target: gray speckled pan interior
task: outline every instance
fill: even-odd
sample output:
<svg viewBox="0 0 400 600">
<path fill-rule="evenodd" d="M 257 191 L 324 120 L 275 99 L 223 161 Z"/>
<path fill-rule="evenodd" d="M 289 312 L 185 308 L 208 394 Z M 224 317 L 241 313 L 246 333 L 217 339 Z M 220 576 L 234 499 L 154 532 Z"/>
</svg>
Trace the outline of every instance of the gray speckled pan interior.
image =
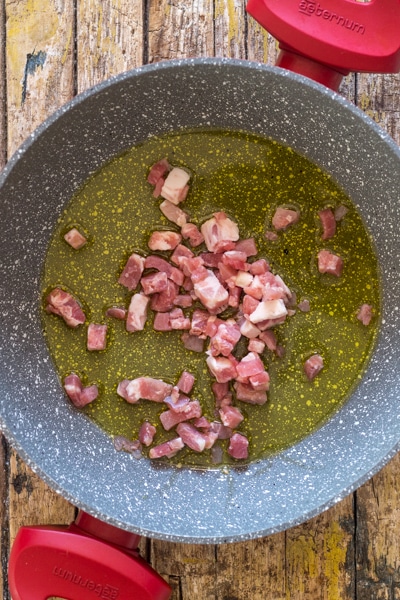
<svg viewBox="0 0 400 600">
<path fill-rule="evenodd" d="M 254 63 L 211 59 L 165 62 L 126 73 L 78 97 L 39 128 L 15 154 L 0 180 L 1 250 L 0 410 L 2 427 L 11 442 L 37 473 L 72 503 L 103 520 L 143 535 L 186 542 L 219 542 L 244 540 L 282 530 L 305 520 L 343 498 L 383 466 L 398 451 L 400 436 L 400 346 L 398 342 L 400 283 L 400 152 L 391 139 L 361 112 L 334 93 L 302 77 Z M 79 185 L 105 161 L 150 135 L 201 125 L 247 130 L 272 137 L 296 149 L 329 172 L 353 199 L 375 240 L 381 270 L 383 306 L 382 321 L 376 349 L 365 376 L 347 403 L 325 426 L 286 451 L 245 468 L 205 471 L 165 467 L 115 451 L 111 439 L 68 403 L 54 370 L 42 335 L 40 316 L 41 272 L 48 242 L 60 211 Z"/>
</svg>

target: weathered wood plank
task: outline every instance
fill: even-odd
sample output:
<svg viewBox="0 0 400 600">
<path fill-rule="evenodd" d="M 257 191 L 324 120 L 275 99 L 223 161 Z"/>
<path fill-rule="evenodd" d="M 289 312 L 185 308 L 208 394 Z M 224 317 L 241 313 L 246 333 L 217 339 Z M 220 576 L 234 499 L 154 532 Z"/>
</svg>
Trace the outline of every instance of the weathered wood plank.
<svg viewBox="0 0 400 600">
<path fill-rule="evenodd" d="M 285 571 L 286 561 L 286 550 L 285 533 L 278 533 L 265 538 L 239 543 L 218 546 L 216 553 L 218 562 L 217 598 L 229 598 L 260 600 L 270 599 L 275 600 L 287 600 L 287 595 Z"/>
<path fill-rule="evenodd" d="M 8 122 L 8 154 L 12 154 L 29 133 L 57 108 L 71 98 L 73 93 L 73 55 L 74 37 L 73 0 L 26 0 L 20 1 L 6 0 L 6 39 Z"/>
<path fill-rule="evenodd" d="M 57 108 L 73 96 L 73 45 L 74 33 L 73 4 L 72 0 L 29 0 L 17 2 L 10 1 L 5 2 L 6 20 L 6 52 L 7 126 L 8 155 L 12 154 L 30 132 Z M 15 452 L 11 450 L 9 470 L 10 482 L 8 493 L 8 509 L 9 529 L 4 530 L 3 535 L 8 537 L 7 541 L 11 544 L 20 526 L 35 523 L 67 523 L 73 518 L 74 509 L 31 472 Z M 8 597 L 8 592 L 4 588 L 4 597 Z M 2 556 L 3 566 L 6 558 Z"/>
<path fill-rule="evenodd" d="M 214 18 L 215 20 L 215 55 L 217 56 L 244 59 L 247 53 L 246 44 L 247 46 L 246 31 L 246 19 L 245 6 L 242 0 L 215 0 Z"/>
<path fill-rule="evenodd" d="M 400 598 L 400 457 L 398 454 L 388 465 L 356 492 L 357 504 L 356 558 L 357 562 L 357 600 L 379 599 L 386 600 L 394 600 Z"/>
<path fill-rule="evenodd" d="M 213 18 L 213 0 L 149 0 L 148 17 L 148 62 L 152 63 L 164 60 L 189 57 L 212 56 L 214 51 Z"/>
<path fill-rule="evenodd" d="M 356 492 L 357 506 L 356 556 L 357 564 L 357 599 L 362 600 L 370 600 L 374 599 L 393 600 L 400 598 L 400 457 L 398 454 L 388 465 Z M 398 145 L 400 141 L 400 74 L 375 76 L 364 74 L 357 77 L 358 105 L 393 137 Z"/>
<path fill-rule="evenodd" d="M 106 79 L 119 73 L 141 65 L 143 61 L 143 37 L 144 7 L 143 0 L 99 0 L 87 0 L 78 3 L 77 20 L 77 91 L 81 92 Z"/>
<path fill-rule="evenodd" d="M 286 536 L 286 572 L 288 591 L 288 596 L 293 600 L 313 600 L 317 598 L 323 600 L 352 600 L 354 596 L 355 583 L 354 560 L 354 528 L 353 497 L 349 496 L 337 505 L 300 526 L 288 530 Z"/>
</svg>

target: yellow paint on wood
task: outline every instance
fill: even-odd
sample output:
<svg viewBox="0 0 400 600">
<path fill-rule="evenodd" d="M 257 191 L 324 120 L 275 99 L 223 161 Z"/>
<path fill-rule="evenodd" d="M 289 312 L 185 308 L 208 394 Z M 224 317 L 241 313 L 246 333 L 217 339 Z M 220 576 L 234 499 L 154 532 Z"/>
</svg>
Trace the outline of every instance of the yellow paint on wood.
<svg viewBox="0 0 400 600">
<path fill-rule="evenodd" d="M 324 572 L 327 582 L 327 597 L 331 600 L 341 600 L 341 591 L 340 584 L 341 574 L 345 565 L 347 548 L 347 535 L 340 526 L 337 521 L 332 521 L 329 525 L 329 527 L 324 539 L 324 547 L 323 551 L 324 559 Z"/>
</svg>

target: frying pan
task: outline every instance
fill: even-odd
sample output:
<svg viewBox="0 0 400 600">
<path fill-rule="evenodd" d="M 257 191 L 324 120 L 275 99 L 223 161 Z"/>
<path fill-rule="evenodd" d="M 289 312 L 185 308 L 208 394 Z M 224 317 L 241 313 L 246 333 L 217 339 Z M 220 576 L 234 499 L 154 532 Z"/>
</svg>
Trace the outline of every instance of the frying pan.
<svg viewBox="0 0 400 600">
<path fill-rule="evenodd" d="M 348 1 L 323 3 L 326 13 L 344 16 L 349 9 L 356 11 L 358 24 L 373 22 L 392 44 L 379 51 L 383 36 L 371 37 L 370 65 L 360 63 L 360 49 L 351 50 L 347 35 L 362 35 L 316 13 L 321 5 L 310 0 L 299 4 L 250 0 L 249 9 L 283 44 L 282 67 L 302 61 L 301 75 L 256 63 L 221 59 L 194 59 L 149 65 L 118 76 L 82 94 L 53 115 L 28 138 L 7 165 L 0 179 L 0 200 L 3 234 L 1 241 L 0 413 L 2 430 L 20 455 L 48 484 L 81 510 L 78 520 L 68 531 L 27 529 L 17 541 L 9 566 L 13 598 L 46 598 L 41 586 L 33 587 L 38 573 L 53 584 L 57 576 L 52 558 L 74 554 L 67 537 L 75 533 L 85 556 L 102 555 L 93 535 L 110 541 L 115 563 L 134 553 L 139 535 L 192 543 L 217 543 L 246 540 L 283 530 L 306 520 L 334 504 L 376 473 L 398 450 L 400 439 L 398 377 L 400 362 L 399 328 L 400 266 L 400 150 L 375 123 L 333 91 L 343 73 L 350 69 L 394 71 L 400 69 L 398 40 L 399 0 L 386 3 L 382 18 L 382 1 L 361 5 Z M 230 471 L 167 467 L 116 452 L 108 436 L 67 402 L 43 338 L 40 313 L 41 275 L 46 252 L 58 215 L 80 185 L 105 162 L 150 136 L 203 125 L 254 132 L 288 145 L 326 171 L 353 200 L 373 238 L 379 261 L 382 302 L 381 325 L 374 353 L 360 383 L 344 406 L 322 427 L 293 446 L 276 455 Z M 146 588 L 146 567 L 138 562 L 140 598 L 168 598 L 168 591 L 156 576 Z M 324 63 L 316 78 L 331 87 L 323 86 L 303 75 L 315 73 L 317 43 L 311 43 L 316 23 L 323 45 Z M 58 576 L 66 597 L 87 598 L 87 590 L 73 588 L 72 578 Z M 27 568 L 30 575 L 28 596 L 17 580 Z M 348 46 L 341 54 L 334 50 L 338 29 Z M 124 578 L 118 597 L 132 597 L 132 588 L 123 596 L 130 583 Z M 36 535 L 47 531 L 48 540 L 37 541 Z M 93 566 L 81 558 L 81 569 Z M 278 5 L 284 6 L 286 13 L 280 18 Z M 293 13 L 300 25 L 295 33 Z M 103 569 L 113 561 L 103 558 Z M 87 575 L 88 586 L 97 583 Z M 307 49 L 308 60 L 299 60 Z"/>
</svg>

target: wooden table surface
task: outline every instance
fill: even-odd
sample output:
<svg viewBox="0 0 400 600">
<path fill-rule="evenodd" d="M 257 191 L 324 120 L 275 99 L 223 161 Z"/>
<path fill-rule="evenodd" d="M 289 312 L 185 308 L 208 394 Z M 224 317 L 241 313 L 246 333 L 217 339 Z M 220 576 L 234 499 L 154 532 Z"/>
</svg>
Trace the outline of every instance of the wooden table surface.
<svg viewBox="0 0 400 600">
<path fill-rule="evenodd" d="M 191 56 L 225 56 L 274 63 L 277 48 L 274 40 L 259 28 L 245 12 L 245 0 L 0 0 L 0 159 L 1 167 L 33 129 L 58 107 L 80 92 L 112 75 L 148 62 Z M 145 540 L 141 543 L 142 553 L 173 587 L 172 600 L 363 600 L 368 599 L 391 600 L 400 599 L 400 460 L 396 456 L 384 469 L 354 493 L 328 511 L 293 529 L 254 541 L 224 545 L 191 545 Z M 46 523 L 70 523 L 76 510 L 51 490 L 30 471 L 2 437 L 0 451 L 0 479 L 1 563 L 0 598 L 9 599 L 7 568 L 9 550 L 20 525 Z M 341 93 L 364 110 L 400 143 L 400 77 L 396 75 L 351 75 L 343 82 Z"/>
</svg>

